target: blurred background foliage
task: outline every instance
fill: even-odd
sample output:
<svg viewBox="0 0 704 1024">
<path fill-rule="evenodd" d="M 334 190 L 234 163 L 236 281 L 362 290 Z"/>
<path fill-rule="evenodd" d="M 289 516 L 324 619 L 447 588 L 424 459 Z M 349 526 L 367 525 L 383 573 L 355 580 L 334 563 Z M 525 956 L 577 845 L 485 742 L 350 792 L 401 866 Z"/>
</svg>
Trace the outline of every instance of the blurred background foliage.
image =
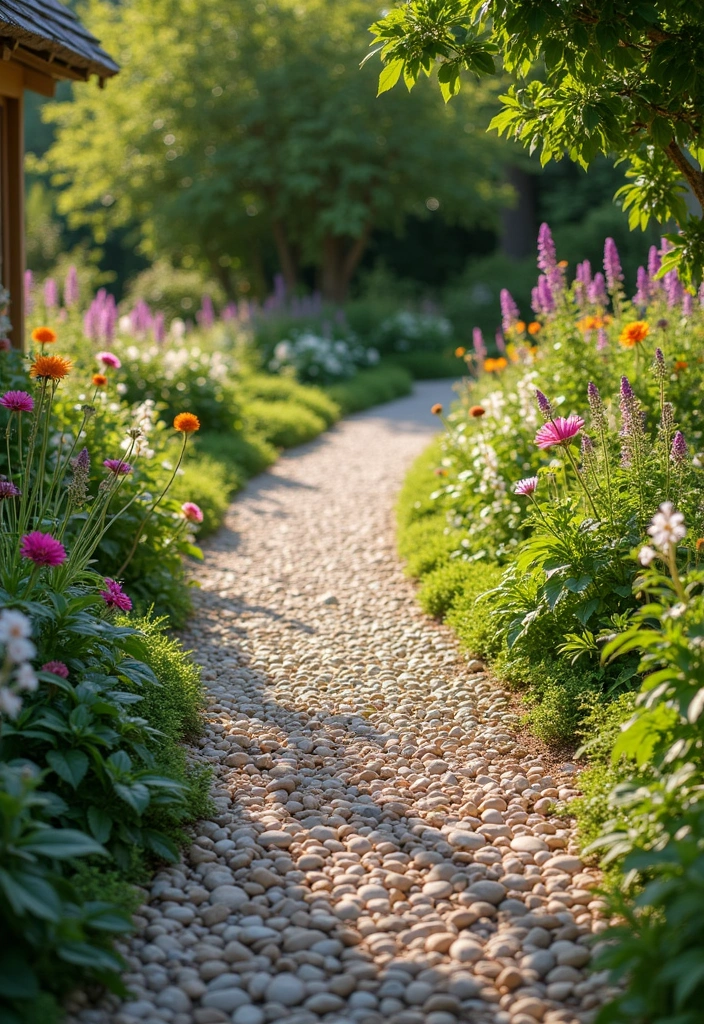
<svg viewBox="0 0 704 1024">
<path fill-rule="evenodd" d="M 366 27 L 379 12 L 374 0 L 352 0 L 343 6 L 320 0 L 270 0 L 252 5 L 241 0 L 86 0 L 78 5 L 81 15 L 121 63 L 122 73 L 103 90 L 61 84 L 53 101 L 33 96 L 27 106 L 28 264 L 40 276 L 77 262 L 92 286 L 107 284 L 118 299 L 144 297 L 187 315 L 183 294 L 209 292 L 215 302 L 267 296 L 277 273 L 284 277 L 289 294 L 317 291 L 334 303 L 380 295 L 401 307 L 425 300 L 441 306 L 463 342 L 474 324 L 495 330 L 498 287 L 508 285 L 528 315 L 536 227 L 549 220 L 561 254 L 573 265 L 580 257 L 599 262 L 605 234 L 617 239 L 629 284 L 648 239 L 629 231 L 624 214 L 611 199 L 623 173 L 604 158 L 587 174 L 567 163 L 542 168 L 520 148 L 485 132 L 498 105 L 496 84 L 469 84 L 450 105 L 425 81 L 409 96 L 399 89 L 376 99 L 376 68 L 358 66 L 365 53 Z"/>
</svg>

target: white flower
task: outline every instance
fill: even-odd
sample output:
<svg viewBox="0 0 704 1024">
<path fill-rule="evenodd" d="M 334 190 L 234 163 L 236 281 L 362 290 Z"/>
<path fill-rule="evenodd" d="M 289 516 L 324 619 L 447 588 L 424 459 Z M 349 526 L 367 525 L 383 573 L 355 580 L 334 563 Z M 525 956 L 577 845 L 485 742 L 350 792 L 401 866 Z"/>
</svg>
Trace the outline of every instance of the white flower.
<svg viewBox="0 0 704 1024">
<path fill-rule="evenodd" d="M 638 560 L 642 566 L 646 567 L 650 565 L 653 560 L 657 555 L 656 550 L 650 546 L 646 545 L 641 548 L 641 549 L 638 555 Z"/>
<path fill-rule="evenodd" d="M 123 395 L 127 392 L 127 385 L 123 382 L 119 382 L 114 386 L 118 394 Z"/>
<path fill-rule="evenodd" d="M 28 617 L 18 611 L 9 609 L 5 609 L 0 614 L 0 642 L 5 643 L 11 639 L 16 638 L 28 638 L 31 634 L 31 623 Z"/>
<path fill-rule="evenodd" d="M 11 718 L 16 718 L 22 706 L 22 701 L 20 697 L 9 689 L 4 687 L 0 687 L 0 713 L 4 713 Z"/>
<path fill-rule="evenodd" d="M 36 649 L 34 645 L 31 641 L 21 637 L 12 637 L 6 643 L 6 654 L 10 661 L 16 664 L 20 664 L 33 658 L 36 653 Z"/>
<path fill-rule="evenodd" d="M 664 502 L 653 518 L 651 525 L 648 529 L 648 533 L 651 537 L 656 547 L 662 551 L 667 551 L 670 545 L 674 545 L 686 536 L 687 530 L 684 524 L 684 517 L 682 513 L 676 511 L 671 502 Z"/>
<path fill-rule="evenodd" d="M 17 670 L 15 676 L 17 688 L 21 691 L 35 692 L 38 686 L 38 681 L 33 668 L 27 663 L 23 663 Z"/>
</svg>

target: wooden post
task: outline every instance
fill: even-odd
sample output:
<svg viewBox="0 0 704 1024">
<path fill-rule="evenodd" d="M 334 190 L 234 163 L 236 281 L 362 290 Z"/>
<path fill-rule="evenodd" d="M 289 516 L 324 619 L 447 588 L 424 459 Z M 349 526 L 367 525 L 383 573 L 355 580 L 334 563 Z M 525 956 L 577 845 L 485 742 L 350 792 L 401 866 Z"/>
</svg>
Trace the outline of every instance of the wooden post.
<svg viewBox="0 0 704 1024">
<path fill-rule="evenodd" d="M 7 272 L 5 286 L 9 289 L 11 301 L 9 312 L 12 328 L 10 337 L 14 348 L 20 349 L 24 347 L 24 314 L 25 227 L 24 222 L 24 154 L 23 97 L 21 93 L 18 97 L 7 98 L 5 108 L 7 117 L 6 136 L 7 154 L 6 167 L 7 213 L 6 228 L 7 242 L 5 247 Z"/>
</svg>

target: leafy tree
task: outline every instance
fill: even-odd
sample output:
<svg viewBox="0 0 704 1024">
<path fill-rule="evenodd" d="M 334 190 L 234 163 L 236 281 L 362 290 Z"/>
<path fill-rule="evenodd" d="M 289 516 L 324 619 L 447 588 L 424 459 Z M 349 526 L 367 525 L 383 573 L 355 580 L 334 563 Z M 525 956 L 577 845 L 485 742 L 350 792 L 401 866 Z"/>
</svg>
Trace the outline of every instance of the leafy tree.
<svg viewBox="0 0 704 1024">
<path fill-rule="evenodd" d="M 515 78 L 490 126 L 540 152 L 543 165 L 566 155 L 586 169 L 599 154 L 613 154 L 627 162 L 627 183 L 616 193 L 629 213 L 630 226 L 644 228 L 652 218 L 663 224 L 674 217 L 680 231 L 668 237 L 674 246 L 663 264 L 663 272 L 678 266 L 689 280 L 701 281 L 704 256 L 704 5 L 686 0 L 409 0 L 371 26 L 384 65 L 379 82 L 380 94 L 392 88 L 402 76 L 409 90 L 438 63 L 438 81 L 446 101 L 459 91 L 463 69 L 481 77 L 497 74 L 502 68 Z"/>
<path fill-rule="evenodd" d="M 373 229 L 400 227 L 409 212 L 427 214 L 438 205 L 448 220 L 468 225 L 490 217 L 503 192 L 494 186 L 494 150 L 483 141 L 481 108 L 490 90 L 475 90 L 457 110 L 446 109 L 434 89 L 419 89 L 411 109 L 401 97 L 389 96 L 379 109 L 372 68 L 359 75 L 359 35 L 378 9 L 374 0 L 354 0 L 333 6 L 324 0 L 272 0 L 254 5 L 247 0 L 126 0 L 121 4 L 88 0 L 88 22 L 122 64 L 122 75 L 103 92 L 81 89 L 72 101 L 47 108 L 57 125 L 56 140 L 46 160 L 62 190 L 58 206 L 72 224 L 91 223 L 99 242 L 117 228 L 139 223 L 143 249 L 150 255 L 166 255 L 188 267 L 206 263 L 231 291 L 240 268 L 256 275 L 269 246 L 274 245 L 287 283 L 294 288 L 303 266 L 318 267 L 319 283 L 328 299 L 342 300 Z"/>
</svg>

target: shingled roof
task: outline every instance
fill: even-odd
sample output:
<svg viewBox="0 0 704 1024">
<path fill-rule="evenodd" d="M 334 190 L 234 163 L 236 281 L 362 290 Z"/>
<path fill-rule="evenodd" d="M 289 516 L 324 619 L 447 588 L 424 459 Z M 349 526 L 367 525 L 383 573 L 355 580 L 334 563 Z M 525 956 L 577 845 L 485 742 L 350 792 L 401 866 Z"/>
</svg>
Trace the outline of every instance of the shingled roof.
<svg viewBox="0 0 704 1024">
<path fill-rule="evenodd" d="M 87 31 L 73 12 L 56 0 L 0 0 L 0 45 L 3 59 L 13 58 L 34 67 L 46 63 L 53 76 L 59 78 L 86 78 L 93 73 L 101 79 L 114 76 L 120 68 L 100 46 L 98 40 Z"/>
</svg>

